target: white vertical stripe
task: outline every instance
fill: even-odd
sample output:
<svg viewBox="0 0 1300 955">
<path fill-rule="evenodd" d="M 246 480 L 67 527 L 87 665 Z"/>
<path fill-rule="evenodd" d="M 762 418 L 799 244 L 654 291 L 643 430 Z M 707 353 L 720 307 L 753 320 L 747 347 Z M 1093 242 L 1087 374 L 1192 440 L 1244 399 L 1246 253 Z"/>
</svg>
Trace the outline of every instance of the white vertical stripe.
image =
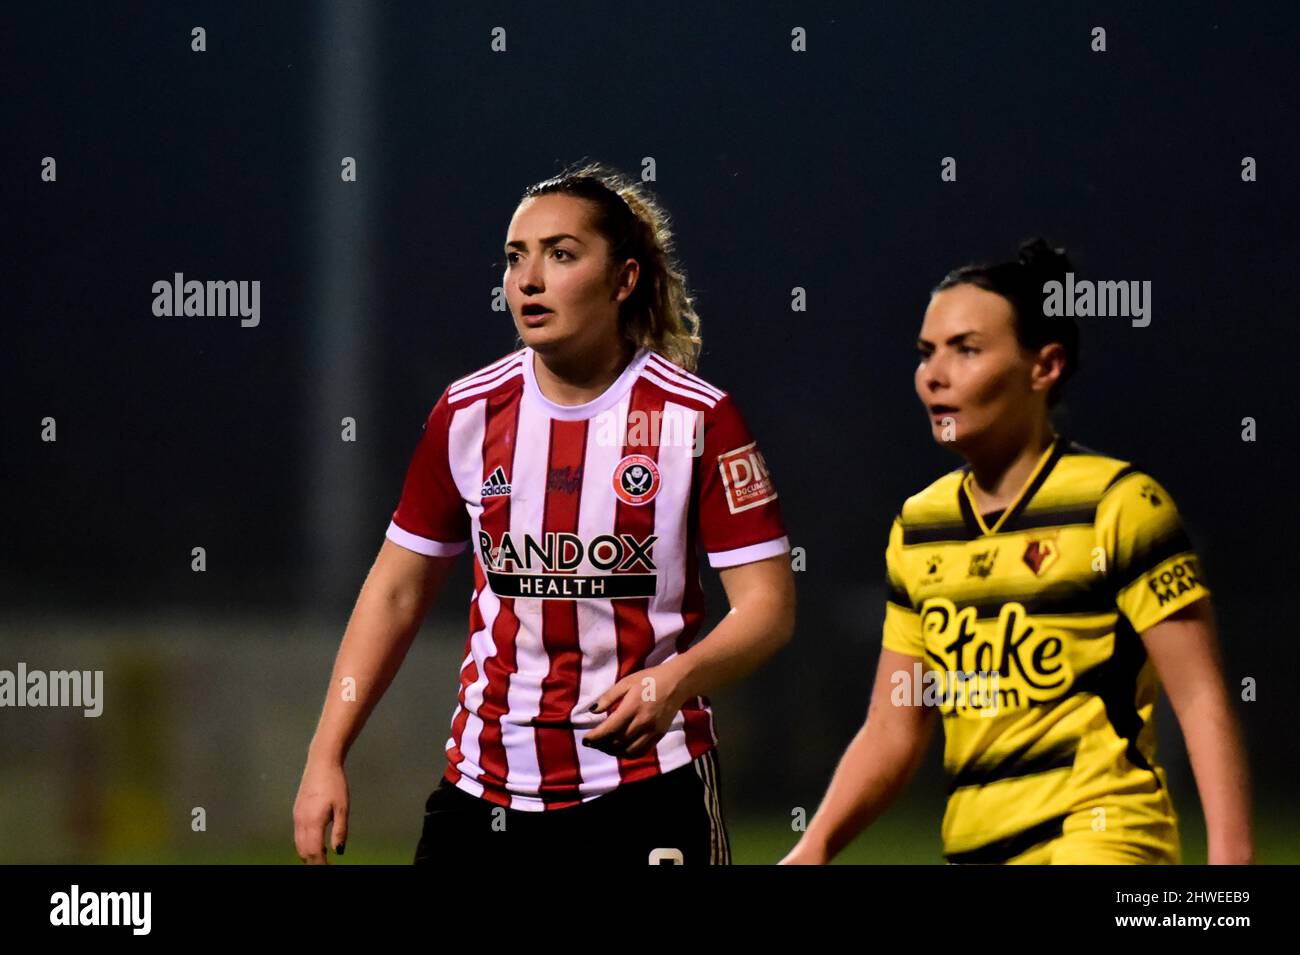
<svg viewBox="0 0 1300 955">
<path fill-rule="evenodd" d="M 449 426 L 448 455 L 453 479 L 462 498 L 470 504 L 471 517 L 476 520 L 482 509 L 478 505 L 483 478 L 484 461 L 482 448 L 486 424 L 486 400 L 480 400 L 454 410 Z M 473 550 L 477 551 L 477 540 L 471 542 Z"/>
<path fill-rule="evenodd" d="M 549 660 L 542 642 L 542 602 L 539 598 L 513 598 L 513 609 L 520 622 L 515 644 L 516 672 L 510 679 L 507 696 L 507 711 L 502 719 L 502 739 L 508 763 L 508 786 L 513 791 L 537 792 L 541 779 L 534 729 L 529 724 L 539 714 L 543 682 L 549 670 Z M 541 541 L 548 471 L 550 420 L 536 405 L 520 397 L 511 481 L 510 510 L 510 532 L 521 556 L 524 552 L 524 537 L 529 534 Z"/>
<path fill-rule="evenodd" d="M 666 426 L 659 436 L 672 442 L 660 445 L 658 455 L 661 486 L 655 500 L 655 543 L 653 553 L 658 575 L 656 594 L 650 604 L 649 616 L 656 643 L 647 660 L 647 666 L 656 666 L 676 655 L 676 641 L 684 626 L 682 608 L 684 599 L 688 516 L 695 459 L 692 455 L 694 428 L 703 424 L 698 410 L 669 401 L 663 407 L 663 421 L 672 423 L 670 432 Z M 686 764 L 691 759 L 685 741 L 684 718 L 679 711 L 669 731 L 655 746 L 661 767 L 665 772 Z"/>
<path fill-rule="evenodd" d="M 685 573 L 673 572 L 685 566 L 687 539 L 686 519 L 688 515 L 693 474 L 692 438 L 700 412 L 680 404 L 665 402 L 663 419 L 682 422 L 672 426 L 678 435 L 671 444 L 661 444 L 658 453 L 658 467 L 662 484 L 654 502 L 654 532 L 657 539 L 653 549 L 654 561 L 658 569 L 656 593 L 650 604 L 650 618 L 657 644 L 647 663 L 653 667 L 675 653 L 675 638 L 684 626 L 682 611 L 685 587 Z"/>
<path fill-rule="evenodd" d="M 459 668 L 457 676 L 457 701 L 453 709 L 451 720 L 449 722 L 449 727 L 452 731 L 453 735 L 449 735 L 444 745 L 444 750 L 449 752 L 455 744 L 454 729 L 456 718 L 460 711 L 459 696 L 459 692 L 460 682 L 464 675 L 465 668 L 470 665 L 473 660 L 473 654 L 471 650 L 466 656 Z"/>
<path fill-rule="evenodd" d="M 617 681 L 617 638 L 612 600 L 584 600 L 578 602 L 579 640 L 583 656 L 576 710 L 573 718 L 579 729 L 575 730 L 575 741 L 583 783 L 580 791 L 584 794 L 603 791 L 619 784 L 618 758 L 583 745 L 581 741 L 586 731 L 604 721 L 605 714 L 588 714 L 589 707 Z M 626 420 L 630 401 L 625 397 L 616 407 L 589 420 L 579 511 L 578 535 L 587 542 L 602 534 L 613 534 L 615 526 L 617 498 L 612 489 L 612 474 L 621 456 L 625 428 L 623 424 Z M 585 559 L 577 573 L 586 574 L 600 573 Z"/>
</svg>

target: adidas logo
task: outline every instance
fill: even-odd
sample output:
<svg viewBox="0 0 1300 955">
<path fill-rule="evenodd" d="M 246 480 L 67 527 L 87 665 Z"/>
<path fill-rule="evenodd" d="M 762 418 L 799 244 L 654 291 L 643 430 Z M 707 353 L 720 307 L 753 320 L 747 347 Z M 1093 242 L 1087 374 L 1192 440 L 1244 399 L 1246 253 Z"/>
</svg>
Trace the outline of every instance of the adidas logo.
<svg viewBox="0 0 1300 955">
<path fill-rule="evenodd" d="M 481 497 L 486 498 L 500 496 L 506 496 L 511 494 L 511 485 L 507 480 L 502 467 L 498 466 L 483 483 L 481 490 Z"/>
</svg>

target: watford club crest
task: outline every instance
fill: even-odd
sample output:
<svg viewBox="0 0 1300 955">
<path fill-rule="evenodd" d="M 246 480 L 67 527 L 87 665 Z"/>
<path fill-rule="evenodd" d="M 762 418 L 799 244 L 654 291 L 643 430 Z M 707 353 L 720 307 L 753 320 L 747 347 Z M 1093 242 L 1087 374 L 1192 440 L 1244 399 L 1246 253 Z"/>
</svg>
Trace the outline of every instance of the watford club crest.
<svg viewBox="0 0 1300 955">
<path fill-rule="evenodd" d="M 1036 576 L 1042 576 L 1057 560 L 1059 556 L 1059 549 L 1055 540 L 1050 538 L 1042 538 L 1029 541 L 1023 555 L 1023 560 Z"/>
</svg>

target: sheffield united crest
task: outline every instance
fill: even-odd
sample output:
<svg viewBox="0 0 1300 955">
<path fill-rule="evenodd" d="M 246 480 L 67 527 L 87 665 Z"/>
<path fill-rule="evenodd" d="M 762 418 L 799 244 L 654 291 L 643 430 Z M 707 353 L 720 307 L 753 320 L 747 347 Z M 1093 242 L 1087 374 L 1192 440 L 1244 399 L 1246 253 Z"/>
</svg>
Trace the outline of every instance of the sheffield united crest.
<svg viewBox="0 0 1300 955">
<path fill-rule="evenodd" d="M 644 505 L 655 497 L 660 487 L 660 474 L 654 459 L 642 454 L 632 454 L 621 459 L 615 467 L 612 476 L 612 486 L 619 499 L 630 505 Z"/>
</svg>

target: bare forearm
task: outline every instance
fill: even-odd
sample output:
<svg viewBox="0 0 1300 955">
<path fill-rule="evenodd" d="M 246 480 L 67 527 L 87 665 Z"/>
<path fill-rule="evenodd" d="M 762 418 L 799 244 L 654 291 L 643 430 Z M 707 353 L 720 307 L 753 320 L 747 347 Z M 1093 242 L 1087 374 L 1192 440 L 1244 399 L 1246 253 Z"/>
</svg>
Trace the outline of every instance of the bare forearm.
<svg viewBox="0 0 1300 955">
<path fill-rule="evenodd" d="M 898 741 L 890 740 L 880 727 L 872 727 L 870 717 L 844 752 L 825 795 L 803 838 L 806 842 L 821 847 L 828 859 L 832 858 L 885 811 L 909 780 L 919 760 L 920 745 L 914 735 L 903 734 Z"/>
<path fill-rule="evenodd" d="M 423 609 L 404 602 L 395 596 L 365 586 L 359 597 L 343 637 L 333 668 L 322 714 L 310 747 L 310 757 L 342 762 L 372 711 L 400 668 L 423 618 Z"/>
<path fill-rule="evenodd" d="M 777 598 L 752 600 L 741 607 L 733 608 L 706 637 L 686 652 L 667 661 L 663 666 L 676 677 L 676 692 L 684 700 L 699 695 L 708 695 L 744 677 L 764 663 L 790 640 L 793 629 L 793 608 Z"/>
<path fill-rule="evenodd" d="M 1206 819 L 1210 863 L 1242 863 L 1252 861 L 1253 849 L 1250 821 L 1248 769 L 1241 735 L 1226 685 L 1211 603 L 1207 597 L 1184 607 L 1141 634 L 1180 723 Z"/>
<path fill-rule="evenodd" d="M 1249 862 L 1253 853 L 1253 838 L 1251 829 L 1249 773 L 1240 731 L 1236 718 L 1224 693 L 1207 691 L 1201 698 L 1184 705 L 1180 720 L 1189 758 L 1196 780 L 1206 822 L 1211 862 Z"/>
</svg>

